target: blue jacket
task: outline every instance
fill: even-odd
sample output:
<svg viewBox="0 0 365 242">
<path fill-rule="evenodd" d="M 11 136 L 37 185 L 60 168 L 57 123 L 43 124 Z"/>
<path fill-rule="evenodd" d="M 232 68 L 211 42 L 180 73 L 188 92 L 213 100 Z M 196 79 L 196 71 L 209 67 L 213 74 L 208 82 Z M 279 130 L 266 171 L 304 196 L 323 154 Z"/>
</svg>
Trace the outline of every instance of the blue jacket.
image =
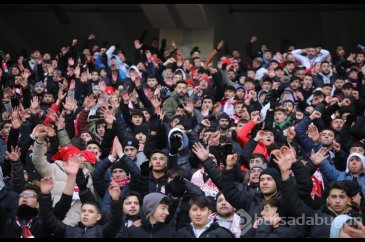
<svg viewBox="0 0 365 242">
<path fill-rule="evenodd" d="M 352 176 L 351 172 L 340 171 L 336 170 L 336 168 L 330 164 L 329 160 L 326 159 L 321 163 L 319 167 L 322 174 L 327 177 L 330 181 L 336 181 L 349 180 L 353 180 L 353 176 Z M 365 173 L 361 173 L 358 178 L 357 180 L 359 184 L 361 187 L 363 195 L 365 195 Z"/>
</svg>

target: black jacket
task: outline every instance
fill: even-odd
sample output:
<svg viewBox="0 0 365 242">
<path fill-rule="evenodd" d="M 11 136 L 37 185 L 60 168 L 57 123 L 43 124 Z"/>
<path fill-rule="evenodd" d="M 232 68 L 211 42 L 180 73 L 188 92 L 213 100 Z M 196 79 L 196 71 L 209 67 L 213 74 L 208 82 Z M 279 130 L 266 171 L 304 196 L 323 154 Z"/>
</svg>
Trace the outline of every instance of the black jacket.
<svg viewBox="0 0 365 242">
<path fill-rule="evenodd" d="M 298 197 L 295 184 L 293 179 L 289 179 L 282 182 L 282 189 L 286 203 L 286 208 L 290 214 L 297 218 L 303 218 L 306 224 L 310 226 L 309 237 L 314 238 L 329 238 L 330 232 L 331 222 L 337 215 L 330 211 L 327 206 L 323 206 L 317 210 L 312 209 L 301 200 Z M 355 215 L 351 209 L 347 214 L 354 217 Z M 319 224 L 315 221 L 324 221 L 324 223 Z"/>
<path fill-rule="evenodd" d="M 198 238 L 234 238 L 234 236 L 229 230 L 225 228 L 220 226 L 217 222 L 213 222 L 208 229 L 203 232 Z M 194 234 L 192 225 L 187 223 L 186 227 L 182 228 L 178 230 L 177 237 L 182 238 L 196 238 L 195 234 Z"/>
<path fill-rule="evenodd" d="M 302 233 L 298 230 L 297 230 L 295 226 L 291 226 L 279 225 L 279 227 L 275 228 L 270 224 L 268 223 L 263 223 L 259 225 L 257 229 L 253 229 L 253 236 L 249 236 L 249 237 L 258 238 L 301 238 Z"/>
<path fill-rule="evenodd" d="M 126 229 L 123 237 L 126 238 L 172 238 L 174 237 L 176 232 L 170 225 L 163 223 L 157 223 L 153 225 L 146 220 L 142 220 L 142 224 L 139 228 L 133 225 L 127 229 Z"/>
<path fill-rule="evenodd" d="M 68 238 L 111 238 L 115 236 L 120 229 L 120 225 L 122 221 L 122 205 L 121 200 L 117 201 L 112 201 L 111 208 L 111 216 L 109 222 L 103 225 L 97 224 L 90 227 L 86 227 L 79 221 L 78 225 L 73 227 L 65 224 L 56 218 L 52 210 L 52 202 L 50 194 L 41 194 L 39 198 L 40 206 L 40 213 L 41 217 L 44 222 L 46 228 L 57 236 Z"/>
<path fill-rule="evenodd" d="M 7 212 L 5 210 L 0 203 L 0 219 L 1 217 L 0 226 L 0 238 L 20 238 L 22 233 L 22 231 L 21 227 L 17 224 L 16 219 L 16 217 L 11 215 Z M 30 230 L 32 234 L 35 238 L 42 238 L 46 237 L 45 232 L 43 228 L 43 224 L 41 219 L 40 219 L 39 215 L 36 216 L 32 218 L 32 223 L 30 229 Z M 12 202 L 16 205 L 17 203 Z"/>
</svg>

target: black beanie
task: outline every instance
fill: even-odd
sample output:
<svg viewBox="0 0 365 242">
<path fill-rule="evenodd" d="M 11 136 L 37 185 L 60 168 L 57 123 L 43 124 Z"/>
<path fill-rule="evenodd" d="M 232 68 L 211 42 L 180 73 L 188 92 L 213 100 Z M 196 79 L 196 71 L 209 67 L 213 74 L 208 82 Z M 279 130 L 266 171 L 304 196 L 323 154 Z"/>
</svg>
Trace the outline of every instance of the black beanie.
<svg viewBox="0 0 365 242">
<path fill-rule="evenodd" d="M 219 123 L 220 119 L 226 118 L 224 119 L 226 119 L 230 122 L 231 121 L 229 115 L 226 113 L 224 112 L 218 116 L 217 117 L 217 125 Z"/>
<path fill-rule="evenodd" d="M 118 161 L 114 163 L 110 168 L 110 169 L 113 174 L 113 170 L 118 168 L 121 169 L 125 171 L 125 168 L 124 168 L 122 163 Z"/>
<path fill-rule="evenodd" d="M 136 148 L 138 151 L 139 145 L 139 141 L 134 137 L 128 137 L 128 138 L 124 140 L 122 145 L 123 149 L 127 146 L 132 146 Z"/>
<path fill-rule="evenodd" d="M 134 133 L 133 131 L 134 135 L 135 135 L 142 132 L 144 134 L 147 136 L 148 136 L 149 130 L 148 126 L 144 124 L 137 126 L 135 126 Z"/>
<path fill-rule="evenodd" d="M 276 184 L 277 188 L 277 191 L 280 187 L 281 183 L 281 176 L 278 170 L 274 168 L 271 167 L 267 168 L 260 173 L 260 179 L 262 175 L 266 174 L 271 176 L 274 180 Z"/>
</svg>

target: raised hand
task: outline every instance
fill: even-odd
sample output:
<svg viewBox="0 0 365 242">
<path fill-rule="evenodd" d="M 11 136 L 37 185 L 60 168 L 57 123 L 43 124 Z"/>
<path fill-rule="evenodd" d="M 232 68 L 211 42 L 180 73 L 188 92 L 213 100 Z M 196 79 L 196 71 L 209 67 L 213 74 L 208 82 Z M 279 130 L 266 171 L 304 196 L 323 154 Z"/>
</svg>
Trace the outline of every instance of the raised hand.
<svg viewBox="0 0 365 242">
<path fill-rule="evenodd" d="M 75 77 L 79 78 L 80 77 L 81 69 L 79 65 L 78 64 L 75 68 L 74 75 L 75 73 Z M 71 90 L 71 87 L 70 88 Z"/>
<path fill-rule="evenodd" d="M 119 108 L 120 102 L 117 94 L 115 93 L 112 95 L 111 96 L 109 100 L 109 102 L 113 108 L 114 109 L 115 109 Z"/>
<path fill-rule="evenodd" d="M 21 154 L 20 148 L 17 146 L 16 145 L 15 150 L 13 146 L 11 148 L 11 152 L 6 152 L 5 158 L 10 161 L 15 162 L 19 161 Z"/>
<path fill-rule="evenodd" d="M 218 103 L 214 104 L 213 109 L 213 111 L 215 115 L 219 115 L 221 112 L 221 103 L 220 102 L 216 102 Z"/>
<path fill-rule="evenodd" d="M 344 230 L 350 234 L 351 238 L 365 238 L 365 226 L 361 223 L 363 222 L 356 221 L 357 227 L 359 228 L 354 228 L 349 225 L 344 224 Z"/>
<path fill-rule="evenodd" d="M 193 99 L 188 99 L 186 102 L 186 104 L 183 104 L 184 109 L 189 113 L 193 113 L 194 108 L 194 104 L 192 100 Z"/>
<path fill-rule="evenodd" d="M 171 45 L 173 49 L 177 49 L 176 43 L 173 39 L 171 42 Z"/>
<path fill-rule="evenodd" d="M 95 34 L 92 33 L 88 36 L 88 40 L 92 40 L 96 38 Z"/>
<path fill-rule="evenodd" d="M 65 110 L 70 112 L 71 111 L 75 109 L 77 105 L 77 101 L 74 98 L 70 97 L 66 97 L 66 100 L 64 105 L 63 106 Z"/>
<path fill-rule="evenodd" d="M 289 129 L 288 127 L 287 138 L 290 142 L 293 141 L 294 137 L 295 139 L 296 133 L 294 127 L 290 127 Z"/>
<path fill-rule="evenodd" d="M 222 47 L 223 49 L 224 44 L 224 41 L 222 40 L 218 43 L 217 48 L 219 51 Z"/>
<path fill-rule="evenodd" d="M 54 137 L 56 134 L 55 129 L 53 127 L 49 126 L 46 127 L 47 132 L 47 136 L 50 137 Z"/>
<path fill-rule="evenodd" d="M 69 90 L 75 90 L 76 84 L 75 80 L 73 78 L 70 82 L 69 86 Z"/>
<path fill-rule="evenodd" d="M 270 153 L 275 157 L 273 160 L 279 167 L 279 168 L 282 173 L 287 172 L 291 169 L 292 163 L 292 162 L 289 158 L 288 160 L 288 156 L 283 154 L 282 150 L 275 150 Z"/>
<path fill-rule="evenodd" d="M 30 70 L 28 69 L 24 69 L 23 73 L 22 71 L 22 76 L 24 80 L 28 80 L 28 79 L 31 74 Z"/>
<path fill-rule="evenodd" d="M 265 131 L 261 130 L 259 130 L 256 135 L 254 139 L 256 142 L 262 141 L 265 137 L 265 133 L 266 135 Z"/>
<path fill-rule="evenodd" d="M 52 190 L 54 186 L 54 182 L 52 177 L 48 176 L 43 178 L 42 178 L 40 182 L 40 189 L 42 194 L 49 194 L 51 190 Z"/>
<path fill-rule="evenodd" d="M 27 79 L 30 74 L 24 74 L 27 72 L 23 72 L 21 77 L 20 77 L 17 79 L 16 80 L 18 81 L 19 85 L 20 85 L 24 88 L 26 88 L 28 85 L 28 79 Z"/>
<path fill-rule="evenodd" d="M 221 134 L 219 130 L 216 131 L 211 134 L 209 141 L 208 139 L 208 145 L 214 147 L 212 146 L 217 146 L 219 145 L 219 141 Z"/>
<path fill-rule="evenodd" d="M 58 114 L 52 109 L 48 109 L 48 113 L 47 114 L 52 121 L 55 122 L 56 122 L 58 118 Z"/>
<path fill-rule="evenodd" d="M 140 49 L 141 48 L 143 44 L 142 45 L 138 39 L 133 41 L 135 42 L 134 43 L 135 49 Z"/>
<path fill-rule="evenodd" d="M 58 92 L 58 94 L 57 101 L 59 105 L 66 96 L 67 94 L 67 92 L 64 93 L 65 88 L 63 86 L 61 87 L 60 88 Z"/>
<path fill-rule="evenodd" d="M 171 135 L 170 138 L 170 152 L 171 154 L 175 154 L 178 153 L 179 148 L 182 146 L 182 137 L 179 137 L 181 136 L 174 134 L 176 135 Z"/>
<path fill-rule="evenodd" d="M 40 124 L 38 125 L 34 128 L 32 132 L 32 136 L 36 138 L 40 141 L 43 142 L 45 139 L 47 135 L 47 131 L 46 126 L 42 125 L 44 124 Z"/>
<path fill-rule="evenodd" d="M 107 109 L 104 113 L 103 117 L 104 117 L 105 122 L 109 125 L 113 125 L 114 121 L 116 120 L 115 115 L 115 114 L 114 110 L 110 109 Z"/>
<path fill-rule="evenodd" d="M 291 146 L 290 147 L 284 146 L 280 148 L 281 153 L 282 153 L 284 158 L 289 161 L 293 163 L 294 162 L 296 161 L 296 153 L 295 149 Z"/>
<path fill-rule="evenodd" d="M 328 152 L 328 149 L 324 147 L 321 148 L 315 153 L 314 154 L 314 150 L 312 150 L 310 158 L 313 163 L 314 164 L 318 166 L 319 165 L 326 159 L 330 156 L 325 154 L 329 153 Z"/>
<path fill-rule="evenodd" d="M 192 150 L 196 155 L 199 159 L 201 161 L 206 161 L 204 160 L 208 159 L 209 155 L 209 146 L 206 148 L 204 148 L 202 144 L 199 141 L 198 143 L 194 143 L 192 149 Z"/>
<path fill-rule="evenodd" d="M 253 43 L 257 41 L 259 39 L 255 36 L 251 36 L 250 41 L 250 43 Z"/>
<path fill-rule="evenodd" d="M 77 154 L 70 157 L 67 162 L 64 163 L 64 167 L 66 172 L 66 174 L 76 176 L 82 164 L 82 159 L 80 159 L 82 155 L 81 154 Z"/>
<path fill-rule="evenodd" d="M 162 123 L 164 119 L 166 113 L 162 108 L 158 109 L 160 110 L 157 114 L 161 122 Z"/>
<path fill-rule="evenodd" d="M 19 129 L 21 126 L 22 122 L 19 116 L 18 112 L 18 108 L 16 108 L 18 107 L 14 108 L 10 118 L 11 118 L 12 126 L 13 129 Z"/>
<path fill-rule="evenodd" d="M 207 119 L 203 119 L 201 122 L 201 124 L 205 127 L 210 127 L 211 125 L 210 121 Z"/>
<path fill-rule="evenodd" d="M 233 169 L 234 166 L 237 162 L 238 158 L 237 154 L 231 154 L 227 156 L 226 159 L 226 169 L 228 170 Z"/>
<path fill-rule="evenodd" d="M 320 135 L 316 126 L 314 125 L 310 125 L 308 128 L 308 136 L 312 139 L 314 143 L 318 142 L 320 138 Z"/>
<path fill-rule="evenodd" d="M 33 111 L 31 112 L 35 112 L 40 106 L 39 104 L 40 104 L 38 97 L 39 96 L 33 96 L 32 101 L 31 99 L 31 104 L 30 109 Z"/>
<path fill-rule="evenodd" d="M 334 140 L 332 145 L 333 149 L 337 152 L 340 152 L 341 148 L 341 144 L 337 142 Z"/>
<path fill-rule="evenodd" d="M 73 66 L 75 63 L 74 58 L 73 57 L 69 57 L 68 60 L 68 64 L 69 66 Z"/>
<path fill-rule="evenodd" d="M 138 90 L 139 89 L 142 87 L 141 77 L 138 75 L 136 75 L 134 80 L 135 86 Z"/>
<path fill-rule="evenodd" d="M 113 141 L 113 147 L 115 150 L 115 154 L 120 158 L 124 155 L 123 148 L 118 138 L 119 137 L 115 137 Z"/>
<path fill-rule="evenodd" d="M 352 101 L 348 98 L 345 98 L 341 103 L 343 107 L 347 107 L 350 106 L 351 102 Z"/>
<path fill-rule="evenodd" d="M 312 120 L 321 118 L 321 114 L 322 116 L 321 112 L 320 112 L 316 110 L 315 110 L 311 113 L 310 118 Z"/>
<path fill-rule="evenodd" d="M 274 228 L 275 228 L 279 227 L 280 223 L 279 225 L 281 219 L 278 213 L 275 213 L 275 214 L 271 216 L 266 216 L 268 215 L 263 216 L 263 219 L 269 222 L 273 227 Z"/>
<path fill-rule="evenodd" d="M 202 108 L 201 113 L 203 117 L 208 117 L 209 113 L 209 110 L 206 108 Z"/>
<path fill-rule="evenodd" d="M 55 124 L 56 124 L 57 130 L 61 130 L 65 128 L 65 119 L 63 115 L 60 115 L 57 120 Z"/>
<path fill-rule="evenodd" d="M 254 115 L 252 119 L 255 124 L 260 124 L 261 122 L 261 120 L 260 115 Z"/>
<path fill-rule="evenodd" d="M 155 109 L 159 108 L 161 105 L 162 101 L 157 98 L 157 96 L 153 95 L 151 98 L 151 103 L 154 108 Z"/>
<path fill-rule="evenodd" d="M 113 181 L 111 182 L 110 183 L 109 188 L 109 192 L 110 196 L 113 201 L 117 201 L 119 200 L 120 192 L 120 188 L 117 182 Z"/>
</svg>

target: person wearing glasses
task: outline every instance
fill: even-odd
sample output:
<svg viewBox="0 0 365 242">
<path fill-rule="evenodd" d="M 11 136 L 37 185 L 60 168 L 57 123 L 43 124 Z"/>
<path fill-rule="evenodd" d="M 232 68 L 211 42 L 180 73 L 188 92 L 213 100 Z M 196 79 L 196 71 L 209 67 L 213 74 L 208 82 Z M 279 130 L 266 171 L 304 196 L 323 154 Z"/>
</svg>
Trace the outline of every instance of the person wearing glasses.
<svg viewBox="0 0 365 242">
<path fill-rule="evenodd" d="M 17 203 L 16 213 L 13 214 L 0 203 L 0 238 L 40 238 L 51 237 L 51 234 L 46 232 L 43 221 L 39 214 L 39 198 L 40 190 L 38 186 L 31 184 L 26 184 L 23 189 L 21 189 Z M 52 209 L 55 215 L 59 220 L 63 220 L 71 206 L 72 198 L 75 183 L 74 179 L 75 179 L 80 163 L 74 163 L 66 168 L 66 170 L 69 175 L 64 189 L 60 199 Z M 0 184 L 3 179 L 0 178 Z M 16 203 L 16 199 L 12 202 Z"/>
<path fill-rule="evenodd" d="M 0 210 L 0 215 L 1 219 L 0 226 L 0 237 L 9 238 L 38 238 L 45 237 L 45 233 L 43 229 L 42 222 L 39 216 L 38 211 L 39 204 L 38 199 L 39 188 L 34 185 L 27 184 L 22 191 L 19 196 L 17 211 L 15 216 L 10 215 L 1 205 Z"/>
</svg>

